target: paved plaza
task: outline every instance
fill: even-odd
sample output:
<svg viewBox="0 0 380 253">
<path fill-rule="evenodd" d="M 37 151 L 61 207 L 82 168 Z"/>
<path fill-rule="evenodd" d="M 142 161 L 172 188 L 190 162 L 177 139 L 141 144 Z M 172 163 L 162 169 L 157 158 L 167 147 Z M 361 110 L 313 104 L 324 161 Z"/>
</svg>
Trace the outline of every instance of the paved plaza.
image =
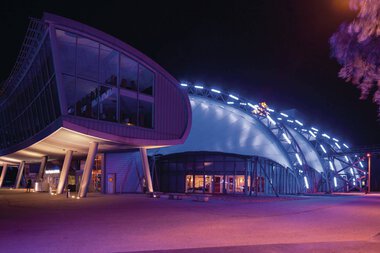
<svg viewBox="0 0 380 253">
<path fill-rule="evenodd" d="M 0 252 L 134 252 L 138 251 L 155 252 L 353 252 L 380 252 L 380 194 L 362 195 L 354 195 L 271 197 L 216 196 L 211 198 L 209 202 L 197 202 L 190 199 L 170 200 L 165 196 L 158 199 L 149 198 L 141 194 L 105 195 L 91 193 L 87 199 L 67 199 L 66 195 L 60 196 L 52 196 L 46 193 L 26 193 L 22 190 L 0 189 Z"/>
</svg>

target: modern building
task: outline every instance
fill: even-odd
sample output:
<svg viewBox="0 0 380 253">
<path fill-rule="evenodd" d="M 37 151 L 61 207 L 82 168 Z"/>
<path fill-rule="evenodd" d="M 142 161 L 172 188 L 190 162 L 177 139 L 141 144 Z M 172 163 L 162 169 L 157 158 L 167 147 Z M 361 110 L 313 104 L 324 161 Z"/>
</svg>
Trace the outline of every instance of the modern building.
<svg viewBox="0 0 380 253">
<path fill-rule="evenodd" d="M 291 194 L 311 192 L 354 191 L 361 190 L 361 182 L 366 179 L 366 157 L 352 152 L 347 144 L 315 127 L 306 124 L 297 114 L 295 110 L 283 111 L 275 111 L 264 102 L 258 103 L 230 93 L 198 84 L 181 83 L 182 88 L 188 92 L 192 108 L 192 127 L 189 135 L 184 144 L 151 150 L 150 154 L 154 161 L 155 172 L 154 177 L 155 188 L 163 191 L 176 192 L 239 193 L 256 194 L 260 193 L 271 194 Z"/>
<path fill-rule="evenodd" d="M 183 143 L 189 132 L 191 124 L 191 110 L 189 100 L 185 92 L 180 89 L 178 81 L 152 60 L 137 50 L 115 38 L 91 27 L 62 17 L 46 13 L 41 20 L 32 19 L 14 69 L 2 86 L 0 101 L 0 156 L 3 166 L 0 186 L 5 177 L 7 166 L 17 164 L 19 169 L 14 187 L 19 188 L 26 165 L 40 162 L 40 168 L 36 180 L 42 181 L 47 165 L 53 161 L 64 161 L 57 165 L 59 174 L 49 183 L 56 188 L 58 193 L 62 193 L 70 171 L 80 171 L 68 181 L 72 184 L 79 185 L 79 197 L 85 197 L 88 189 L 95 185 L 105 191 L 108 182 L 110 191 L 141 191 L 143 186 L 152 192 L 146 149 Z M 100 182 L 91 181 L 91 177 L 104 179 Z M 94 175 L 93 167 L 100 175 Z M 56 170 L 48 170 L 51 175 Z"/>
<path fill-rule="evenodd" d="M 89 190 L 110 193 L 153 191 L 176 192 L 194 192 L 220 194 L 291 194 L 322 191 L 346 191 L 360 188 L 362 179 L 366 177 L 364 158 L 350 153 L 348 145 L 313 126 L 308 126 L 299 118 L 289 112 L 274 110 L 263 103 L 257 103 L 234 94 L 196 84 L 180 83 L 157 64 L 139 51 L 111 36 L 80 23 L 51 14 L 45 14 L 41 20 L 31 20 L 26 37 L 13 71 L 1 87 L 0 104 L 0 164 L 2 168 L 0 188 L 7 176 L 7 167 L 17 166 L 18 172 L 13 184 L 17 189 L 25 178 L 34 176 L 37 190 L 53 189 L 60 195 L 66 188 L 78 192 L 79 197 L 85 197 Z"/>
</svg>

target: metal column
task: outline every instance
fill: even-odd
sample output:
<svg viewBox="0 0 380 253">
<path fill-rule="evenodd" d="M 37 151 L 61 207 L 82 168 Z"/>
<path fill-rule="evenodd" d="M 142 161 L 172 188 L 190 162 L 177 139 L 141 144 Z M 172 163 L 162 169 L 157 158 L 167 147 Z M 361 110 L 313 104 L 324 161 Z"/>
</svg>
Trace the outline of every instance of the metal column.
<svg viewBox="0 0 380 253">
<path fill-rule="evenodd" d="M 42 181 L 46 167 L 47 162 L 48 158 L 49 157 L 45 156 L 41 158 L 41 162 L 38 175 L 37 180 L 38 181 Z"/>
<path fill-rule="evenodd" d="M 0 179 L 0 188 L 2 187 L 4 179 L 5 179 L 7 169 L 8 165 L 8 164 L 4 163 L 3 166 L 3 167 Z"/>
<path fill-rule="evenodd" d="M 98 148 L 98 143 L 96 142 L 91 142 L 89 146 L 89 149 L 87 157 L 84 168 L 84 170 L 81 181 L 79 189 L 79 197 L 86 197 L 88 191 L 88 187 L 91 179 L 92 170 L 93 164 L 94 166 L 94 161 Z"/>
<path fill-rule="evenodd" d="M 15 188 L 17 189 L 19 188 L 23 172 L 25 164 L 25 161 L 23 161 L 19 164 L 18 168 L 18 172 L 17 174 Z"/>
<path fill-rule="evenodd" d="M 65 156 L 62 168 L 60 175 L 60 177 L 57 189 L 57 194 L 62 194 L 67 178 L 71 162 L 72 158 L 73 151 L 71 150 L 67 150 Z"/>
<path fill-rule="evenodd" d="M 150 173 L 149 164 L 146 149 L 144 148 L 140 148 L 140 153 L 142 161 L 143 170 L 146 182 L 148 192 L 153 192 L 153 188 L 152 181 Z M 204 181 L 205 183 L 205 180 Z"/>
</svg>

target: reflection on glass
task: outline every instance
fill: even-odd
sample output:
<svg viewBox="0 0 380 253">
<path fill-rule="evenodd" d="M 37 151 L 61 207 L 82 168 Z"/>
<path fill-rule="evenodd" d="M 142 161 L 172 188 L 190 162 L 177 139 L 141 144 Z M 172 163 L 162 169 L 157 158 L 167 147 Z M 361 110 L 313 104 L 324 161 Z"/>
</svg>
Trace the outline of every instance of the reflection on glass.
<svg viewBox="0 0 380 253">
<path fill-rule="evenodd" d="M 70 115 L 75 115 L 75 101 L 76 103 L 75 96 L 75 78 L 71 76 L 65 75 L 63 75 L 63 84 L 67 101 L 67 113 Z"/>
<path fill-rule="evenodd" d="M 99 43 L 82 37 L 78 37 L 77 46 L 77 76 L 79 76 L 93 80 L 98 82 L 98 71 L 99 67 L 98 63 L 99 57 Z"/>
<path fill-rule="evenodd" d="M 86 80 L 78 78 L 77 77 L 76 96 L 76 115 L 84 117 L 97 119 L 98 109 L 98 104 L 99 90 L 97 82 L 93 82 Z"/>
<path fill-rule="evenodd" d="M 140 65 L 139 70 L 139 92 L 150 95 L 154 94 L 153 93 L 154 74 L 146 68 L 144 66 Z"/>
<path fill-rule="evenodd" d="M 140 126 L 148 128 L 152 128 L 153 105 L 151 102 L 146 102 L 142 100 L 140 100 L 139 103 L 139 112 L 138 110 L 139 116 L 139 126 Z"/>
<path fill-rule="evenodd" d="M 76 39 L 76 35 L 71 33 L 60 30 L 56 30 L 57 41 L 58 41 L 59 56 L 61 60 L 61 64 L 62 72 L 65 73 L 74 75 L 75 73 L 75 61 Z"/>
<path fill-rule="evenodd" d="M 117 82 L 119 54 L 117 51 L 113 50 L 110 48 L 103 45 L 100 45 L 100 81 L 103 83 L 114 86 L 117 86 Z"/>
<path fill-rule="evenodd" d="M 127 125 L 137 125 L 137 99 L 135 98 L 120 95 L 120 122 Z"/>
<path fill-rule="evenodd" d="M 113 122 L 119 122 L 128 125 L 138 126 L 148 128 L 153 128 L 154 104 L 153 94 L 154 84 L 154 73 L 136 61 L 121 53 L 96 41 L 75 34 L 60 30 L 56 30 L 56 34 L 59 48 L 59 58 L 61 61 L 62 77 L 67 103 L 67 114 Z M 39 84 L 43 83 L 48 76 L 48 72 L 43 72 L 41 76 L 34 77 L 33 82 L 33 88 L 40 90 Z M 119 115 L 116 114 L 119 105 Z M 27 106 L 20 104 L 20 108 Z M 21 103 L 26 99 L 20 99 Z M 32 67 L 37 66 L 35 63 Z"/>
<path fill-rule="evenodd" d="M 130 90 L 137 91 L 137 76 L 138 66 L 137 62 L 136 62 L 124 55 L 121 55 L 120 60 L 120 88 L 128 89 Z"/>
<path fill-rule="evenodd" d="M 116 122 L 117 120 L 116 114 L 117 102 L 117 88 L 114 88 L 103 86 L 100 87 L 99 98 L 100 105 L 99 110 L 99 119 L 103 120 L 108 121 Z"/>
</svg>

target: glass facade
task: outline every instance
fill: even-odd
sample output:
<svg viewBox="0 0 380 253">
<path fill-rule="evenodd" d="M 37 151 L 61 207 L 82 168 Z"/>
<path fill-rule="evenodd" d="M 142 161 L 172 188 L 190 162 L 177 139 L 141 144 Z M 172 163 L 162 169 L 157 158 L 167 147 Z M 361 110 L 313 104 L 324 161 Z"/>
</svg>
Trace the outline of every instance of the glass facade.
<svg viewBox="0 0 380 253">
<path fill-rule="evenodd" d="M 51 49 L 50 39 L 47 35 L 39 50 L 33 59 L 28 69 L 21 80 L 18 84 L 14 84 L 17 88 L 9 96 L 5 102 L 0 108 L 0 149 L 6 148 L 23 141 L 39 132 L 60 116 L 60 107 L 56 85 L 56 81 Z"/>
<path fill-rule="evenodd" d="M 61 62 L 63 86 L 65 91 L 67 103 L 67 113 L 71 115 L 142 127 L 149 128 L 153 128 L 154 116 L 154 88 L 155 76 L 153 72 L 146 67 L 122 53 L 98 42 L 72 33 L 61 30 L 56 30 L 59 52 L 59 56 Z"/>
<path fill-rule="evenodd" d="M 161 157 L 156 161 L 155 171 L 154 175 L 158 177 L 155 181 L 156 185 L 154 187 L 160 191 L 169 192 L 228 194 L 260 193 L 271 194 L 293 194 L 297 192 L 297 185 L 295 176 L 278 164 L 263 158 L 254 158 L 243 156 L 228 154 L 205 152 L 192 152 L 190 153 L 175 154 Z"/>
</svg>

